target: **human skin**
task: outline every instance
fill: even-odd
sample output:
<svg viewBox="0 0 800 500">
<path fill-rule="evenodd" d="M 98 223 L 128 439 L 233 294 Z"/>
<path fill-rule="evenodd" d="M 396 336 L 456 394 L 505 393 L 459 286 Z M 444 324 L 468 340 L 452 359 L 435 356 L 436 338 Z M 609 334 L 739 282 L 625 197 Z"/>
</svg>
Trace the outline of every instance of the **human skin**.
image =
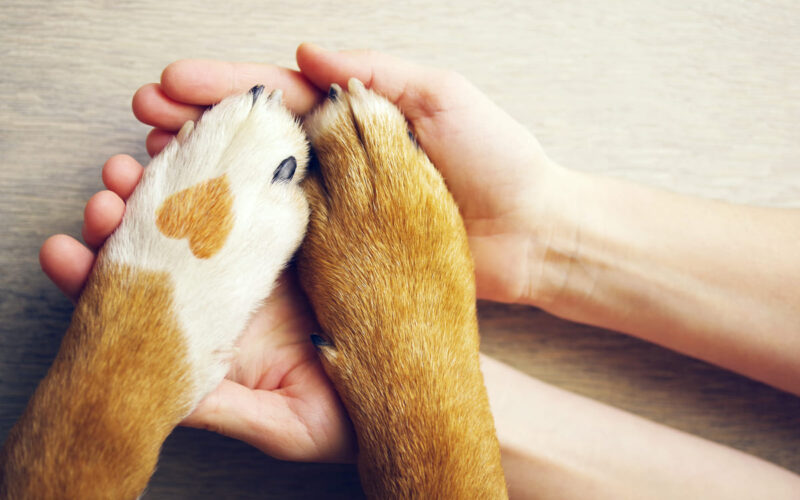
<svg viewBox="0 0 800 500">
<path fill-rule="evenodd" d="M 476 267 L 478 296 L 490 300 L 533 305 L 564 318 L 627 333 L 743 374 L 795 394 L 800 394 L 800 288 L 793 286 L 800 274 L 800 238 L 800 211 L 740 206 L 669 193 L 561 167 L 548 158 L 534 137 L 458 74 L 423 67 L 374 52 L 328 52 L 306 43 L 297 50 L 299 73 L 272 66 L 201 61 L 180 61 L 165 68 L 161 83 L 140 88 L 132 105 L 139 119 L 156 127 L 147 140 L 149 152 L 158 151 L 183 121 L 199 115 L 201 107 L 261 79 L 289 87 L 289 104 L 302 115 L 318 100 L 320 89 L 356 76 L 400 106 L 415 130 L 418 141 L 443 175 L 463 214 Z"/>
<path fill-rule="evenodd" d="M 698 296 L 717 309 L 732 305 L 723 277 L 702 274 L 708 264 L 699 256 L 710 245 L 705 239 L 682 240 L 689 223 L 704 238 L 712 227 L 712 243 L 725 244 L 725 224 L 747 222 L 749 233 L 733 236 L 739 244 L 755 231 L 771 228 L 753 251 L 787 247 L 785 231 L 796 227 L 796 212 L 774 220 L 778 212 L 695 200 L 562 169 L 547 158 L 533 137 L 458 75 L 424 68 L 372 52 L 331 53 L 306 44 L 298 48 L 298 62 L 303 74 L 267 65 L 239 65 L 209 61 L 181 61 L 166 68 L 161 83 L 142 87 L 133 100 L 134 111 L 141 120 L 157 127 L 148 137 L 148 152 L 157 153 L 186 119 L 195 119 L 204 107 L 231 93 L 261 82 L 284 88 L 287 104 L 302 115 L 320 99 L 320 89 L 356 76 L 398 104 L 413 126 L 419 142 L 443 174 L 463 213 L 475 262 L 479 297 L 492 300 L 533 304 L 567 318 L 626 331 L 759 378 L 768 378 L 734 355 L 755 341 L 763 359 L 778 355 L 778 383 L 792 366 L 774 345 L 785 334 L 749 339 L 747 330 L 732 336 L 734 347 L 713 336 L 714 321 L 726 320 L 693 307 Z M 638 425 L 638 419 L 587 400 L 574 408 L 574 397 L 510 371 L 484 363 L 484 371 L 501 441 L 510 491 L 546 494 L 544 477 L 557 477 L 554 466 L 576 449 L 569 435 L 545 442 L 520 437 L 553 436 L 554 422 L 537 410 L 546 405 L 554 414 L 573 415 L 573 426 L 598 429 L 595 465 L 560 469 L 574 479 L 575 491 L 625 495 L 655 478 L 641 473 L 642 482 L 631 481 L 636 469 L 661 471 L 657 477 L 674 486 L 661 491 L 683 491 L 693 462 L 725 465 L 703 473 L 704 484 L 718 485 L 720 498 L 732 484 L 742 496 L 755 484 L 763 494 L 765 485 L 798 487 L 796 476 L 737 452 L 652 424 Z M 235 373 L 187 423 L 214 429 L 245 440 L 276 456 L 303 455 L 275 430 L 264 430 L 247 417 L 258 414 L 247 406 L 255 400 L 246 391 L 263 391 Z M 99 193 L 86 205 L 84 236 L 89 245 L 98 246 L 117 223 L 124 207 L 123 199 L 142 171 L 130 157 L 115 157 L 105 166 L 104 180 L 111 191 Z M 43 268 L 64 291 L 75 297 L 91 265 L 92 252 L 64 236 L 47 241 L 41 254 Z M 511 386 L 528 387 L 516 399 L 532 403 L 498 407 L 495 400 Z M 316 456 L 313 449 L 299 460 L 348 459 L 353 449 Z M 310 324 L 299 321 L 290 345 L 306 345 Z M 254 333 L 244 333 L 271 348 L 268 320 Z M 645 461 L 640 454 L 654 442 L 662 442 L 664 453 Z M 797 274 L 780 250 L 767 261 L 778 261 L 779 271 Z M 791 290 L 774 313 L 791 321 Z M 740 252 L 727 250 L 716 269 L 722 275 Z M 262 358 L 255 369 L 249 362 L 236 363 L 252 375 L 271 364 Z M 777 270 L 759 286 L 782 289 Z M 308 353 L 298 357 L 313 375 L 320 370 Z M 684 290 L 679 286 L 708 280 L 715 286 Z M 676 323 L 690 326 L 676 337 L 666 335 Z M 334 436 L 347 425 L 331 424 L 323 435 Z M 675 294 L 672 298 L 653 293 L 654 283 Z M 603 216 L 590 220 L 581 208 L 591 207 Z M 682 272 L 699 274 L 694 281 L 675 279 Z M 692 319 L 703 311 L 705 324 L 694 326 Z M 639 200 L 636 212 L 620 200 Z M 617 439 L 602 436 L 629 436 L 622 450 Z M 681 204 L 689 212 L 671 218 Z M 688 262 L 680 262 L 681 250 L 689 254 Z M 643 276 L 662 264 L 667 269 Z M 739 272 L 764 273 L 763 267 Z M 706 214 L 695 221 L 693 209 Z M 338 450 L 347 437 L 328 449 Z M 520 384 L 509 384 L 507 379 L 517 377 Z M 653 235 L 653 227 L 665 232 Z M 533 476 L 536 484 L 524 483 Z M 595 416 L 582 421 L 580 415 Z"/>
</svg>

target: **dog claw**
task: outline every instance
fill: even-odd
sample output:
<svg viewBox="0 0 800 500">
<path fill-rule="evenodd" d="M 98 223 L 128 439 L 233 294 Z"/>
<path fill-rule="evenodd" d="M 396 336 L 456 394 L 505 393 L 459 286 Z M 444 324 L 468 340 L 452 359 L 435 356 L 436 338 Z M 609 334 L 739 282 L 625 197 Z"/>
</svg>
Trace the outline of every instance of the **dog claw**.
<svg viewBox="0 0 800 500">
<path fill-rule="evenodd" d="M 281 89 L 275 89 L 270 92 L 270 93 L 267 98 L 269 100 L 275 100 L 279 105 L 282 101 L 282 97 L 283 93 Z"/>
<path fill-rule="evenodd" d="M 419 144 L 414 134 L 409 130 L 407 133 L 407 134 L 409 138 L 416 148 L 419 148 Z"/>
<path fill-rule="evenodd" d="M 348 81 L 348 90 L 352 93 L 361 92 L 366 90 L 365 86 L 361 81 L 356 78 L 350 78 Z"/>
<path fill-rule="evenodd" d="M 338 98 L 342 90 L 340 86 L 333 82 L 329 88 L 328 94 L 328 98 L 332 101 L 336 101 Z"/>
<path fill-rule="evenodd" d="M 296 169 L 297 165 L 296 160 L 294 156 L 290 156 L 282 161 L 276 169 L 272 179 L 272 183 L 279 182 L 287 182 L 292 179 Z"/>
<path fill-rule="evenodd" d="M 252 93 L 253 99 L 253 104 L 256 104 L 255 103 L 259 97 L 263 92 L 264 88 L 264 85 L 257 85 L 253 87 L 249 91 L 251 95 Z"/>
<path fill-rule="evenodd" d="M 191 134 L 193 132 L 195 124 L 193 120 L 189 120 L 185 122 L 176 136 L 176 139 L 179 145 L 182 145 Z"/>
<path fill-rule="evenodd" d="M 310 337 L 311 341 L 314 346 L 318 348 L 321 347 L 328 347 L 332 346 L 332 344 L 324 339 L 324 338 L 318 335 L 314 334 L 313 333 Z"/>
</svg>

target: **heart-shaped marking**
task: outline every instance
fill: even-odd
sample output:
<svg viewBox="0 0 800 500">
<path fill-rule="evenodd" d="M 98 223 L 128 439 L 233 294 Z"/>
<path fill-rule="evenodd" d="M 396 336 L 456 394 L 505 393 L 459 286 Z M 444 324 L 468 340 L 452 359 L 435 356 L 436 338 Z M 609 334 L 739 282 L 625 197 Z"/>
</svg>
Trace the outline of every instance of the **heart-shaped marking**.
<svg viewBox="0 0 800 500">
<path fill-rule="evenodd" d="M 188 238 L 190 249 L 195 256 L 202 259 L 210 258 L 222 248 L 233 226 L 232 196 L 226 174 L 170 195 L 156 211 L 156 225 L 165 236 L 176 239 Z"/>
</svg>

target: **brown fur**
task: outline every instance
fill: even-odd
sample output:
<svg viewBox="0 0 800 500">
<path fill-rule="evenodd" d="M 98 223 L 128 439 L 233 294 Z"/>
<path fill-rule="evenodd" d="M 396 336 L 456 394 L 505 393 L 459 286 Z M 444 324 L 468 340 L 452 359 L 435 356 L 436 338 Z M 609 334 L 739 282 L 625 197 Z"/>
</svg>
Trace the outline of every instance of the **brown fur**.
<svg viewBox="0 0 800 500">
<path fill-rule="evenodd" d="M 184 396 L 189 372 L 184 343 L 172 312 L 171 287 L 167 275 L 104 263 L 101 258 L 84 291 L 54 363 L 32 398 L 24 414 L 9 435 L 0 460 L 0 498 L 20 499 L 71 498 L 136 498 L 144 488 L 154 469 L 161 444 L 189 408 Z"/>
<path fill-rule="evenodd" d="M 497 439 L 479 364 L 473 266 L 460 214 L 442 179 L 423 152 L 409 139 L 406 123 L 399 114 L 375 113 L 363 104 L 374 97 L 352 88 L 354 94 L 340 94 L 324 105 L 340 107 L 336 122 L 311 139 L 321 170 L 306 177 L 305 184 L 313 212 L 299 259 L 301 279 L 329 344 L 318 347 L 327 372 L 333 380 L 354 423 L 358 439 L 360 476 L 367 495 L 374 498 L 502 498 L 507 496 Z"/>
<path fill-rule="evenodd" d="M 165 236 L 177 239 L 188 238 L 190 250 L 198 258 L 210 258 L 222 248 L 233 226 L 233 216 L 232 209 L 233 201 L 226 174 L 178 192 L 168 197 L 157 211 L 156 225 Z"/>
</svg>

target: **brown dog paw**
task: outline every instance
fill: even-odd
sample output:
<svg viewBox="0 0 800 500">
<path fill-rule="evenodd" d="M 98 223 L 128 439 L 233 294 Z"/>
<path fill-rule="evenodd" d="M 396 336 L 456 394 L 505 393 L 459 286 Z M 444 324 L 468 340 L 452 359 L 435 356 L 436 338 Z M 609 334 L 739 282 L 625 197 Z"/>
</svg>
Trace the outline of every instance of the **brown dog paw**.
<svg viewBox="0 0 800 500">
<path fill-rule="evenodd" d="M 473 266 L 460 213 L 442 178 L 415 140 L 398 108 L 352 79 L 346 92 L 334 84 L 326 101 L 305 123 L 316 157 L 303 184 L 312 209 L 307 234 L 299 256 L 300 279 L 313 305 L 323 331 L 312 339 L 353 421 L 358 438 L 362 483 L 369 496 L 406 498 L 414 494 L 422 497 L 479 498 L 504 496 L 505 489 L 493 424 L 478 363 L 478 343 Z"/>
<path fill-rule="evenodd" d="M 444 344 L 448 338 L 459 343 L 469 343 L 473 340 L 462 331 L 474 314 L 474 288 L 473 269 L 465 232 L 458 210 L 440 175 L 410 135 L 408 125 L 399 110 L 385 99 L 368 90 L 358 80 L 350 80 L 348 93 L 333 84 L 327 100 L 305 123 L 316 156 L 304 185 L 312 210 L 308 232 L 300 257 L 301 275 L 325 333 L 323 346 L 335 375 L 338 369 L 352 369 L 362 356 L 365 342 L 382 345 L 386 350 L 412 349 L 436 330 L 436 344 Z M 409 326 L 426 323 L 430 328 L 427 334 Z M 347 358 L 340 363 L 334 360 L 340 355 Z"/>
</svg>

